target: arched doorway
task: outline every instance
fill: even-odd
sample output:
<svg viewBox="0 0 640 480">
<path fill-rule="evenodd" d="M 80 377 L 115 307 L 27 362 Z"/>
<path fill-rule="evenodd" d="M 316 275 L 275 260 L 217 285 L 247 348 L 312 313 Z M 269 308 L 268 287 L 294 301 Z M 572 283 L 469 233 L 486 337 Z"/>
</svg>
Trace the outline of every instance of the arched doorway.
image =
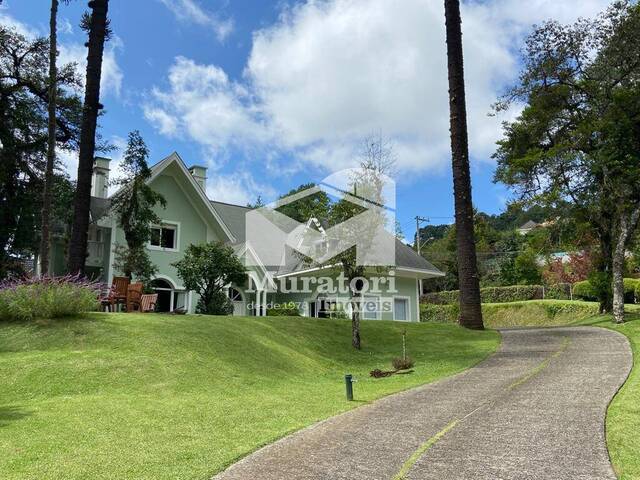
<svg viewBox="0 0 640 480">
<path fill-rule="evenodd" d="M 241 316 L 246 315 L 245 310 L 245 306 L 244 299 L 241 292 L 237 289 L 233 287 L 229 287 L 228 292 L 228 296 L 233 304 L 233 316 Z"/>
<path fill-rule="evenodd" d="M 172 285 L 166 280 L 161 278 L 157 278 L 151 282 L 151 286 L 158 295 L 156 306 L 156 311 L 161 312 L 168 312 L 172 311 L 172 297 L 174 289 Z"/>
</svg>

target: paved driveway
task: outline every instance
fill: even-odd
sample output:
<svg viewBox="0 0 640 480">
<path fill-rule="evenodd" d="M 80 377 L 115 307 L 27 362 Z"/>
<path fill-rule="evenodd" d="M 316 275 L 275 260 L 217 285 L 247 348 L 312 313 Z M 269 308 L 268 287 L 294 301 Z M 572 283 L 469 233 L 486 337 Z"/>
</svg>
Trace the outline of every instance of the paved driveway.
<svg viewBox="0 0 640 480">
<path fill-rule="evenodd" d="M 625 337 L 613 331 L 588 327 L 502 330 L 503 342 L 498 352 L 477 366 L 454 377 L 385 398 L 371 404 L 332 418 L 289 436 L 252 454 L 214 478 L 226 480 L 361 479 L 413 479 L 456 480 L 539 479 L 543 480 L 615 479 L 605 446 L 604 420 L 608 403 L 627 376 L 632 364 L 631 350 Z"/>
</svg>

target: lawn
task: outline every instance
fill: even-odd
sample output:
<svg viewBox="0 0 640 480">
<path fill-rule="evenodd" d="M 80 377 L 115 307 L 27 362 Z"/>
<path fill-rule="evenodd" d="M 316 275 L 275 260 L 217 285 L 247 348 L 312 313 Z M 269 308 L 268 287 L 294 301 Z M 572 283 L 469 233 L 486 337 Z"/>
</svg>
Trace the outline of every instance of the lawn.
<svg viewBox="0 0 640 480">
<path fill-rule="evenodd" d="M 0 324 L 0 477 L 4 479 L 205 479 L 262 445 L 309 424 L 393 392 L 428 382 L 466 369 L 494 351 L 499 343 L 498 333 L 469 331 L 453 325 L 362 322 L 363 349 L 360 353 L 350 348 L 350 322 L 277 317 L 257 318 L 107 314 L 93 314 L 82 319 Z M 401 330 L 407 328 L 408 351 L 416 361 L 415 373 L 376 380 L 368 378 L 368 370 L 388 368 L 391 358 L 400 354 Z M 352 372 L 359 380 L 355 385 L 356 402 L 345 401 L 343 375 Z"/>
<path fill-rule="evenodd" d="M 627 381 L 613 400 L 609 407 L 606 422 L 607 443 L 612 463 L 620 480 L 636 480 L 640 478 L 640 362 L 637 358 L 640 354 L 640 314 L 636 312 L 638 306 L 629 306 L 633 313 L 629 313 L 626 324 L 620 325 L 613 324 L 611 315 L 602 315 L 594 317 L 584 323 L 603 327 L 618 331 L 627 336 L 631 344 L 634 356 L 634 367 Z"/>
</svg>

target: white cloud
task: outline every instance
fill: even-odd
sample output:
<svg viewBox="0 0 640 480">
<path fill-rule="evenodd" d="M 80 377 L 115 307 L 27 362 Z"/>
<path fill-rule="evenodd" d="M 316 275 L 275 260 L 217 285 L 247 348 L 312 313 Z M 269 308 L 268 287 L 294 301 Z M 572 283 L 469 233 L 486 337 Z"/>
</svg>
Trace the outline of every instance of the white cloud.
<svg viewBox="0 0 640 480">
<path fill-rule="evenodd" d="M 151 91 L 152 102 L 144 107 L 145 117 L 154 124 L 161 133 L 172 136 L 182 132 L 213 151 L 219 151 L 229 145 L 240 146 L 261 143 L 267 140 L 265 127 L 257 118 L 257 114 L 247 91 L 244 87 L 231 81 L 223 70 L 213 65 L 202 65 L 183 57 L 177 57 L 169 72 L 169 88 L 165 91 L 156 88 Z"/>
<path fill-rule="evenodd" d="M 243 172 L 238 174 L 216 174 L 209 178 L 207 184 L 207 193 L 210 198 L 219 201 L 241 205 L 245 205 L 248 203 L 254 203 L 259 195 L 266 202 L 275 199 L 276 192 L 273 188 L 267 185 L 258 183 L 248 172 Z"/>
<path fill-rule="evenodd" d="M 24 23 L 17 20 L 10 15 L 6 13 L 7 7 L 3 5 L 0 5 L 0 24 L 11 29 L 15 29 L 18 33 L 28 38 L 32 38 L 37 36 L 39 34 L 38 30 Z"/>
<path fill-rule="evenodd" d="M 58 22 L 58 32 L 64 34 L 73 34 L 73 27 L 69 19 L 65 18 L 61 18 Z"/>
<path fill-rule="evenodd" d="M 448 101 L 443 4 L 430 0 L 404 0 L 400 3 L 386 0 L 333 0 L 311 1 L 285 10 L 272 27 L 254 33 L 252 49 L 242 82 L 233 82 L 218 66 L 197 64 L 188 58 L 179 57 L 169 71 L 169 89 L 154 89 L 147 116 L 161 131 L 173 132 L 179 128 L 197 143 L 219 150 L 231 145 L 267 151 L 284 151 L 303 162 L 335 169 L 354 163 L 362 138 L 377 131 L 394 142 L 400 171 L 443 169 L 449 164 Z M 462 6 L 470 145 L 472 156 L 481 161 L 489 159 L 501 130 L 501 118 L 487 117 L 490 107 L 505 86 L 516 78 L 518 69 L 518 49 L 532 24 L 552 17 L 568 23 L 580 16 L 591 16 L 608 5 L 608 0 L 563 1 L 533 0 L 525 5 L 519 0 L 495 0 L 484 2 L 466 2 Z"/>
<path fill-rule="evenodd" d="M 199 25 L 212 28 L 216 36 L 219 41 L 224 41 L 233 30 L 234 26 L 232 19 L 221 19 L 216 14 L 203 10 L 195 0 L 158 0 L 163 4 L 175 15 L 178 20 L 185 22 L 190 22 Z"/>
<path fill-rule="evenodd" d="M 101 79 L 101 95 L 105 95 L 112 94 L 118 97 L 120 96 L 121 88 L 124 75 L 118 63 L 116 53 L 123 49 L 123 41 L 115 35 L 106 45 L 103 56 Z M 58 64 L 61 65 L 68 63 L 76 63 L 78 72 L 84 87 L 84 83 L 86 75 L 86 65 L 87 49 L 83 44 L 77 43 L 65 43 L 60 45 L 59 50 Z"/>
</svg>

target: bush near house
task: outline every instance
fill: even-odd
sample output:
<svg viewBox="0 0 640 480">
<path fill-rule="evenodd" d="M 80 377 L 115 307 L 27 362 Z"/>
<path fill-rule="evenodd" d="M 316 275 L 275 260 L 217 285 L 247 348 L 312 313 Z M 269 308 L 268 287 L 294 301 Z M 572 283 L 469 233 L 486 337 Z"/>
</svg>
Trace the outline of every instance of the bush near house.
<svg viewBox="0 0 640 480">
<path fill-rule="evenodd" d="M 31 278 L 17 281 L 10 281 L 0 284 L 0 320 L 16 320 L 29 321 L 38 318 L 57 318 L 76 315 L 82 313 L 99 309 L 98 297 L 104 285 L 73 276 L 51 277 Z"/>
<path fill-rule="evenodd" d="M 286 303 L 278 304 L 272 308 L 267 309 L 267 316 L 300 316 L 297 306 L 294 302 L 290 302 Z"/>
</svg>

